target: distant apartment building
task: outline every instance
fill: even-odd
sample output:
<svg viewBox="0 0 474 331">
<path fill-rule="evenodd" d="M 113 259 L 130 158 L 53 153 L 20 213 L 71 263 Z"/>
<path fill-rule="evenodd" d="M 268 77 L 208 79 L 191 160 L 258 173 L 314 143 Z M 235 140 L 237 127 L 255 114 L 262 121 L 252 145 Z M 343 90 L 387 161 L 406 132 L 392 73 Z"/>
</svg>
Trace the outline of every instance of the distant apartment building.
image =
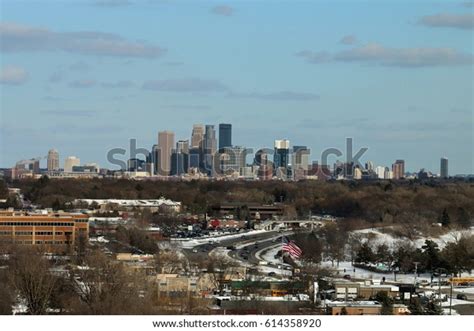
<svg viewBox="0 0 474 331">
<path fill-rule="evenodd" d="M 84 214 L 63 213 L 35 214 L 30 214 L 14 212 L 4 212 L 0 214 L 0 242 L 8 244 L 11 243 L 21 245 L 42 245 L 54 251 L 60 251 L 68 249 L 68 247 L 73 246 L 77 243 L 81 236 L 88 239 L 89 231 L 88 216 Z"/>
</svg>

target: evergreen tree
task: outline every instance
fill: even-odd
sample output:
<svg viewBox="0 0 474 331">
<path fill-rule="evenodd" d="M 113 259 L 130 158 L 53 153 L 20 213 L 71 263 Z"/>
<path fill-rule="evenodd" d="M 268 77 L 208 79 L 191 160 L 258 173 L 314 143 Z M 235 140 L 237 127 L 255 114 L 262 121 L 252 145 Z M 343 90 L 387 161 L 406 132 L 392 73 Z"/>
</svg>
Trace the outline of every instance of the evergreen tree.
<svg viewBox="0 0 474 331">
<path fill-rule="evenodd" d="M 369 242 L 366 242 L 361 245 L 356 257 L 356 262 L 369 263 L 375 262 L 375 255 L 368 243 Z"/>
<path fill-rule="evenodd" d="M 440 267 L 441 265 L 440 251 L 437 243 L 431 240 L 425 240 L 425 245 L 422 246 L 423 251 L 422 256 L 424 260 L 424 264 L 426 269 L 432 271 Z"/>
<path fill-rule="evenodd" d="M 441 223 L 443 227 L 445 227 L 449 226 L 450 222 L 450 218 L 448 213 L 446 209 L 447 208 L 445 208 L 442 213 L 441 218 Z"/>
</svg>

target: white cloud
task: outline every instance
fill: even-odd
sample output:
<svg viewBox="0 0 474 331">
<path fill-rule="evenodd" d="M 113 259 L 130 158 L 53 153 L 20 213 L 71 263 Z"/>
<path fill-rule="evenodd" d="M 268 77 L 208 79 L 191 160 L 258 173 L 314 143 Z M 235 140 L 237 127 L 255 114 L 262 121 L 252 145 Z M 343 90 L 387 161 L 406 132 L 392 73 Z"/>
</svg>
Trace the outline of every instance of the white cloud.
<svg viewBox="0 0 474 331">
<path fill-rule="evenodd" d="M 337 62 L 347 62 L 364 63 L 385 66 L 412 67 L 446 66 L 465 65 L 471 65 L 473 62 L 473 55 L 468 53 L 462 53 L 450 48 L 390 48 L 376 43 L 372 43 L 359 47 L 353 48 L 349 50 L 333 53 L 325 52 L 314 52 L 306 50 L 296 53 L 295 55 L 303 58 L 310 63 Z"/>
<path fill-rule="evenodd" d="M 241 93 L 229 93 L 227 96 L 237 98 L 247 98 L 265 100 L 290 101 L 311 101 L 319 99 L 319 95 L 313 93 L 309 93 L 288 91 L 278 91 L 280 92 L 259 93 L 261 92 Z"/>
<path fill-rule="evenodd" d="M 101 84 L 102 87 L 107 88 L 130 88 L 135 86 L 135 85 L 132 81 L 126 80 L 122 80 L 124 81 L 110 82 L 105 82 Z"/>
<path fill-rule="evenodd" d="M 214 14 L 224 16 L 232 16 L 234 12 L 234 10 L 232 7 L 225 5 L 220 5 L 212 8 L 211 11 Z"/>
<path fill-rule="evenodd" d="M 0 84 L 15 85 L 20 85 L 25 83 L 28 79 L 29 75 L 27 71 L 23 68 L 18 66 L 8 65 L 2 68 L 0 75 Z"/>
<path fill-rule="evenodd" d="M 192 78 L 188 79 L 181 79 L 159 80 L 155 80 L 147 81 L 143 84 L 142 88 L 146 90 L 162 91 L 171 92 L 217 92 L 224 91 L 228 89 L 224 84 L 218 81 L 214 80 L 205 80 L 197 78 Z"/>
<path fill-rule="evenodd" d="M 93 5 L 101 7 L 119 7 L 128 6 L 132 4 L 129 0 L 98 0 L 93 2 Z"/>
<path fill-rule="evenodd" d="M 474 14 L 461 14 L 463 15 L 453 14 L 441 13 L 435 15 L 425 16 L 419 19 L 418 23 L 422 25 L 430 27 L 455 28 L 459 29 L 470 30 L 474 29 Z"/>
<path fill-rule="evenodd" d="M 61 51 L 86 55 L 127 57 L 155 58 L 163 55 L 166 51 L 165 49 L 155 45 L 148 44 L 144 42 L 127 40 L 120 35 L 95 31 L 57 32 L 44 28 L 5 22 L 0 24 L 0 51 L 7 52 Z"/>
<path fill-rule="evenodd" d="M 68 86 L 72 88 L 88 88 L 92 87 L 96 85 L 96 81 L 94 80 L 90 80 L 84 79 L 86 80 L 77 80 L 70 82 Z"/>
</svg>

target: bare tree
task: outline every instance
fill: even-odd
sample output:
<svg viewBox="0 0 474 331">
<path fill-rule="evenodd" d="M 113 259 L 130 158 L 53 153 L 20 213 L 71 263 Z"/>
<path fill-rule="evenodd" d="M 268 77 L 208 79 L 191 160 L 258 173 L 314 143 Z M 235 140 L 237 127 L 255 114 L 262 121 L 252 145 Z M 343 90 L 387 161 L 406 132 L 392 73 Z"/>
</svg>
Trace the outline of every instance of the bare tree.
<svg viewBox="0 0 474 331">
<path fill-rule="evenodd" d="M 122 264 L 111 260 L 106 256 L 98 252 L 92 252 L 94 253 L 86 257 L 84 266 L 74 271 L 70 279 L 79 299 L 71 308 L 75 313 L 88 314 L 145 314 L 153 312 L 152 306 L 150 302 L 151 298 L 150 292 L 146 282 L 140 277 L 127 271 Z"/>
<path fill-rule="evenodd" d="M 25 300 L 27 308 L 28 314 L 38 315 L 46 313 L 52 296 L 53 290 L 57 282 L 57 277 L 53 276 L 50 272 L 51 263 L 45 258 L 43 253 L 40 249 L 23 247 L 17 246 L 11 257 L 10 264 L 10 280 L 20 297 Z"/>
<path fill-rule="evenodd" d="M 220 291 L 222 288 L 226 275 L 234 268 L 239 265 L 233 260 L 220 256 L 210 255 L 207 260 L 206 267 L 207 271 L 210 275 L 210 278 L 214 286 Z"/>
</svg>

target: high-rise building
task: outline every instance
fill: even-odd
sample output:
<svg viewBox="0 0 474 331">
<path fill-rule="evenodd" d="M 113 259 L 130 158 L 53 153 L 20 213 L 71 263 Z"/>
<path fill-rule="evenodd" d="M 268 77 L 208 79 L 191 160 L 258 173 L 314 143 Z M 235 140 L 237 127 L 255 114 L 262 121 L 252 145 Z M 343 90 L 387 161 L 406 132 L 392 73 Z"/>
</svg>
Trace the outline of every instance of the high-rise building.
<svg viewBox="0 0 474 331">
<path fill-rule="evenodd" d="M 150 166 L 153 170 L 151 174 L 158 174 L 158 159 L 159 151 L 157 143 L 152 146 L 152 149 L 150 155 Z"/>
<path fill-rule="evenodd" d="M 191 137 L 191 141 L 190 148 L 202 148 L 202 143 L 204 136 L 204 126 L 201 124 L 196 124 L 192 126 L 194 127 L 193 128 Z"/>
<path fill-rule="evenodd" d="M 390 170 L 389 167 L 385 167 L 384 175 L 384 179 L 393 179 L 394 177 L 393 171 Z"/>
<path fill-rule="evenodd" d="M 171 169 L 171 155 L 173 151 L 174 143 L 174 132 L 170 131 L 162 131 L 158 133 L 158 174 L 162 176 L 169 176 Z"/>
<path fill-rule="evenodd" d="M 171 175 L 178 176 L 187 173 L 188 169 L 189 145 L 189 140 L 179 140 L 176 144 L 176 148 L 173 152 L 171 162 Z"/>
<path fill-rule="evenodd" d="M 189 140 L 179 140 L 176 144 L 176 150 L 178 153 L 182 153 L 187 154 L 189 153 Z"/>
<path fill-rule="evenodd" d="M 74 156 L 70 156 L 65 159 L 64 168 L 64 172 L 72 172 L 73 167 L 75 166 L 79 166 L 80 164 L 80 159 Z"/>
<path fill-rule="evenodd" d="M 236 172 L 240 173 L 241 168 L 246 167 L 246 148 L 238 146 L 233 147 L 226 147 L 221 150 L 219 156 L 221 161 L 220 166 L 223 173 L 227 174 L 232 171 L 232 172 Z"/>
<path fill-rule="evenodd" d="M 204 168 L 207 173 L 212 175 L 214 167 L 214 158 L 217 149 L 217 145 L 216 132 L 213 125 L 205 125 L 205 131 L 203 145 L 203 156 Z"/>
<path fill-rule="evenodd" d="M 290 161 L 290 152 L 289 148 L 290 144 L 289 140 L 275 140 L 274 151 L 274 164 L 275 168 L 281 168 L 279 167 L 288 168 Z"/>
<path fill-rule="evenodd" d="M 33 173 L 34 174 L 40 174 L 40 160 L 38 159 L 30 159 L 31 163 L 29 165 L 29 171 L 30 169 Z"/>
<path fill-rule="evenodd" d="M 289 175 L 290 155 L 290 150 L 289 148 L 290 144 L 289 140 L 275 140 L 274 151 L 274 172 L 277 177 L 281 179 L 287 179 Z"/>
<path fill-rule="evenodd" d="M 272 179 L 273 175 L 273 166 L 271 162 L 268 157 L 268 155 L 265 150 L 260 150 L 256 152 L 255 157 L 255 164 L 258 168 L 257 173 L 258 178 L 261 180 L 268 180 Z"/>
<path fill-rule="evenodd" d="M 47 170 L 50 171 L 55 171 L 59 170 L 59 154 L 57 150 L 56 149 L 52 149 L 48 151 L 47 162 Z"/>
<path fill-rule="evenodd" d="M 293 146 L 292 165 L 293 169 L 303 169 L 304 171 L 308 171 L 309 167 L 309 162 L 310 150 L 305 146 Z"/>
<path fill-rule="evenodd" d="M 221 150 L 224 148 L 228 147 L 232 147 L 232 125 L 230 124 L 219 124 L 219 150 Z"/>
<path fill-rule="evenodd" d="M 385 167 L 381 166 L 377 166 L 376 168 L 375 166 L 375 173 L 378 179 L 384 179 L 385 177 Z"/>
<path fill-rule="evenodd" d="M 401 179 L 405 177 L 405 161 L 403 160 L 395 160 L 397 161 L 393 164 L 392 165 L 393 179 Z"/>
<path fill-rule="evenodd" d="M 443 178 L 447 178 L 449 177 L 448 166 L 448 160 L 446 157 L 442 157 L 440 161 L 440 177 Z"/>
</svg>

